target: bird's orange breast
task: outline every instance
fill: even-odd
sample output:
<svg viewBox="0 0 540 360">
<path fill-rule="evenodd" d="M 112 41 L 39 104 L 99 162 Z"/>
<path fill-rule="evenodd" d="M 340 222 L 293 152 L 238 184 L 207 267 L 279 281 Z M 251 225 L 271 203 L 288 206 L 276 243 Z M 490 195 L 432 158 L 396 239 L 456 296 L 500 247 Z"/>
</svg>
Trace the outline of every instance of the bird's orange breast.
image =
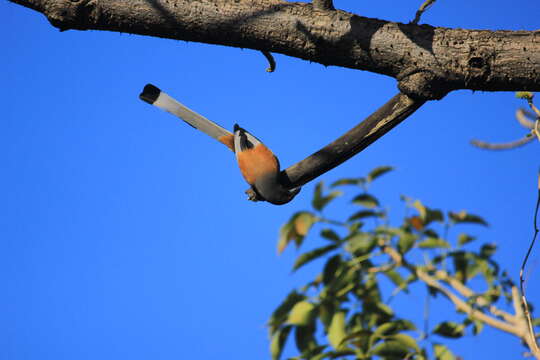
<svg viewBox="0 0 540 360">
<path fill-rule="evenodd" d="M 251 185 L 253 185 L 257 179 L 266 174 L 273 173 L 277 173 L 279 170 L 277 161 L 273 153 L 263 144 L 258 144 L 253 148 L 244 150 L 237 154 L 237 160 L 241 172 L 246 181 Z"/>
</svg>

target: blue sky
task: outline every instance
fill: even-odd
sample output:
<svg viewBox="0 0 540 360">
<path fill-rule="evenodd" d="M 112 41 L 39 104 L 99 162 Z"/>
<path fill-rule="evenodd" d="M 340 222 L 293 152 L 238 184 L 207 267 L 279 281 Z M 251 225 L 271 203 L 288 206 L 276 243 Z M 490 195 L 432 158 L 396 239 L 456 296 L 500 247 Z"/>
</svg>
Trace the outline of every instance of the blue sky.
<svg viewBox="0 0 540 360">
<path fill-rule="evenodd" d="M 3 82 L 0 93 L 3 115 L 0 124 L 0 151 L 2 164 L 0 214 L 0 282 L 3 288 L 0 304 L 0 359 L 212 359 L 219 358 L 258 359 L 269 358 L 266 319 L 289 290 L 317 273 L 320 261 L 292 276 L 290 269 L 297 253 L 291 248 L 278 258 L 275 251 L 279 227 L 296 211 L 308 208 L 315 183 L 308 184 L 292 203 L 281 207 L 245 201 L 245 186 L 232 154 L 217 142 L 137 99 L 144 84 L 153 82 L 191 108 L 229 129 L 237 122 L 263 140 L 279 157 L 283 166 L 289 166 L 341 135 L 396 93 L 395 80 L 366 72 L 322 66 L 276 54 L 277 72 L 266 74 L 266 59 L 255 51 L 105 32 L 58 31 L 40 14 L 3 0 L 0 5 Z M 499 244 L 498 259 L 515 279 L 531 236 L 539 148 L 537 143 L 509 152 L 487 152 L 470 147 L 470 138 L 507 142 L 525 134 L 512 115 L 522 103 L 511 94 L 458 91 L 437 102 L 429 103 L 370 148 L 318 179 L 329 183 L 341 177 L 361 176 L 377 165 L 394 165 L 398 170 L 380 180 L 373 191 L 400 215 L 399 194 L 407 194 L 435 207 L 451 210 L 467 209 L 486 218 L 492 227 L 472 231 L 482 239 Z M 538 29 L 539 4 L 535 2 L 475 1 L 457 0 L 437 3 L 421 20 L 436 26 L 488 29 Z M 453 350 L 463 358 L 518 358 L 523 350 L 517 340 L 494 330 L 487 330 L 480 336 L 449 342 Z M 421 2 L 335 2 L 336 7 L 366 16 L 408 22 Z M 537 255 L 530 261 L 531 277 L 527 293 L 532 303 L 540 303 Z M 329 206 L 328 211 L 340 214 L 353 212 L 343 199 Z M 439 311 L 454 311 L 444 301 Z M 413 311 L 404 305 L 401 312 Z"/>
</svg>

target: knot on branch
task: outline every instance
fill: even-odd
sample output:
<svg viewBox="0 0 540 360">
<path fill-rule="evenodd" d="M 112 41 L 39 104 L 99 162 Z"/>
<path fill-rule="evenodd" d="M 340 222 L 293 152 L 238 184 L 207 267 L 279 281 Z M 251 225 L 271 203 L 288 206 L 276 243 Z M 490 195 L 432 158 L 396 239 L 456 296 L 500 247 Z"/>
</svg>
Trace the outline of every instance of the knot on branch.
<svg viewBox="0 0 540 360">
<path fill-rule="evenodd" d="M 322 10 L 326 10 L 328 11 L 335 10 L 333 3 L 333 0 L 312 0 L 312 4 L 315 9 Z"/>
<path fill-rule="evenodd" d="M 468 57 L 466 65 L 466 72 L 465 84 L 469 86 L 477 84 L 481 85 L 487 80 L 491 73 L 491 62 L 494 55 L 488 51 L 476 51 L 472 50 Z"/>
<path fill-rule="evenodd" d="M 65 31 L 71 29 L 78 29 L 83 30 L 89 28 L 90 24 L 98 22 L 101 14 L 96 0 L 61 0 L 48 7 L 43 11 L 52 25 L 60 29 L 60 31 Z"/>
<path fill-rule="evenodd" d="M 433 72 L 428 70 L 415 69 L 415 70 L 407 72 L 398 76 L 398 87 L 401 92 L 415 99 L 424 101 L 431 100 L 441 100 L 448 92 L 452 90 L 444 79 Z"/>
</svg>

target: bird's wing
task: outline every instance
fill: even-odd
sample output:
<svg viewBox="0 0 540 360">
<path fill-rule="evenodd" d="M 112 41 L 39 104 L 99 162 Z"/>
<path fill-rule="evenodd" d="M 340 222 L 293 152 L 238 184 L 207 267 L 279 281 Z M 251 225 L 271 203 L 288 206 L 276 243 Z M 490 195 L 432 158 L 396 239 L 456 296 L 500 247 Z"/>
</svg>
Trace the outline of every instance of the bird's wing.
<svg viewBox="0 0 540 360">
<path fill-rule="evenodd" d="M 178 117 L 191 126 L 203 132 L 227 146 L 230 150 L 234 151 L 234 138 L 233 134 L 220 126 L 191 110 L 152 84 L 147 84 L 139 96 L 140 99 L 146 102 L 172 114 Z"/>
</svg>

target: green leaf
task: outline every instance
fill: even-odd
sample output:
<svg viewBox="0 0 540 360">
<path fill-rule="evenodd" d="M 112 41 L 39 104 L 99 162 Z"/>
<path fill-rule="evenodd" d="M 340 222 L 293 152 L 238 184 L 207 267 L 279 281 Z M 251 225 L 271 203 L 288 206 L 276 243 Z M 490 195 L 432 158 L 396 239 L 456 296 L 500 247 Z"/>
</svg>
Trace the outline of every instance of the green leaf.
<svg viewBox="0 0 540 360">
<path fill-rule="evenodd" d="M 414 350 L 416 353 L 420 353 L 421 351 L 416 340 L 410 336 L 406 334 L 400 333 L 402 334 L 396 334 L 389 337 L 388 336 L 388 340 L 394 340 L 409 348 Z"/>
<path fill-rule="evenodd" d="M 334 313 L 331 323 L 328 330 L 328 339 L 330 343 L 334 348 L 334 349 L 338 350 L 342 347 L 342 343 L 346 336 L 347 336 L 345 328 L 345 312 L 339 311 Z"/>
<path fill-rule="evenodd" d="M 396 324 L 396 329 L 400 331 L 415 330 L 417 329 L 415 325 L 410 321 L 405 319 L 398 319 L 400 320 L 395 320 L 391 322 L 395 324 Z"/>
<path fill-rule="evenodd" d="M 331 201 L 337 197 L 338 197 L 344 194 L 340 191 L 333 191 L 328 194 L 329 195 L 323 196 L 322 192 L 323 188 L 323 184 L 324 183 L 320 182 L 316 185 L 312 202 L 312 207 L 318 211 L 324 210 L 322 209 Z"/>
<path fill-rule="evenodd" d="M 404 289 L 405 289 L 407 284 L 405 280 L 396 270 L 389 270 L 382 273 L 387 276 L 395 285 Z M 405 293 L 409 291 L 405 290 Z"/>
<path fill-rule="evenodd" d="M 387 336 L 394 335 L 401 331 L 408 330 L 415 330 L 416 328 L 413 323 L 407 320 L 401 319 L 403 320 L 398 320 L 384 323 L 376 328 L 372 335 L 370 337 L 368 345 L 368 348 L 371 348 L 378 340 Z"/>
<path fill-rule="evenodd" d="M 280 230 L 280 234 L 277 248 L 278 254 L 281 254 L 292 240 L 294 239 L 298 247 L 304 239 L 304 237 L 297 234 L 295 229 L 294 222 L 294 218 L 289 222 L 283 225 Z"/>
<path fill-rule="evenodd" d="M 308 358 L 311 360 L 323 360 L 323 359 L 331 356 L 332 354 L 332 352 L 329 352 L 325 353 L 321 353 L 317 355 Z"/>
<path fill-rule="evenodd" d="M 431 223 L 435 221 L 440 222 L 444 222 L 444 216 L 441 210 L 435 209 L 426 208 L 427 211 L 425 220 L 424 220 L 426 225 Z"/>
<path fill-rule="evenodd" d="M 323 209 L 322 208 L 322 201 L 323 193 L 322 195 L 324 183 L 320 182 L 316 184 L 312 201 L 312 207 L 317 210 Z"/>
<path fill-rule="evenodd" d="M 418 244 L 419 249 L 420 248 L 450 248 L 450 246 L 445 240 L 438 238 L 427 238 Z"/>
<path fill-rule="evenodd" d="M 433 343 L 433 351 L 435 355 L 435 359 L 438 360 L 456 360 L 456 356 L 444 345 L 435 343 L 434 345 Z"/>
<path fill-rule="evenodd" d="M 369 348 L 373 347 L 373 346 L 377 341 L 378 340 L 392 334 L 394 334 L 400 330 L 399 327 L 401 326 L 397 323 L 395 322 L 386 322 L 376 328 L 372 335 L 370 337 L 368 345 Z"/>
<path fill-rule="evenodd" d="M 337 254 L 337 255 L 332 256 L 326 263 L 323 269 L 323 284 L 328 285 L 332 282 L 336 275 L 337 270 L 339 269 L 342 263 L 341 259 L 341 255 Z"/>
<path fill-rule="evenodd" d="M 364 224 L 363 222 L 354 222 L 349 225 L 348 226 L 349 231 L 349 235 L 357 232 Z"/>
<path fill-rule="evenodd" d="M 293 267 L 293 270 L 296 270 L 302 266 L 315 259 L 320 257 L 333 250 L 339 247 L 339 245 L 337 244 L 332 244 L 319 248 L 315 249 L 309 252 L 304 253 L 297 258 Z"/>
<path fill-rule="evenodd" d="M 444 218 L 443 213 L 439 210 L 430 208 L 422 204 L 419 200 L 415 200 L 411 206 L 417 210 L 421 218 L 425 225 L 429 225 L 428 224 L 434 221 L 443 222 Z"/>
<path fill-rule="evenodd" d="M 314 336 L 315 330 L 316 329 L 314 325 L 308 326 L 299 326 L 295 327 L 295 342 L 298 350 L 303 353 L 315 348 L 318 346 Z"/>
<path fill-rule="evenodd" d="M 414 207 L 418 212 L 421 218 L 421 219 L 425 221 L 427 213 L 426 207 L 419 201 L 421 200 L 416 200 L 412 203 L 412 207 Z"/>
<path fill-rule="evenodd" d="M 389 340 L 384 342 L 377 344 L 374 348 L 370 350 L 370 354 L 376 355 L 385 358 L 398 359 L 402 359 L 406 358 L 409 353 L 409 347 L 405 345 L 398 341 L 393 340 Z"/>
<path fill-rule="evenodd" d="M 381 166 L 372 170 L 367 176 L 367 182 L 369 183 L 373 181 L 379 177 L 393 170 L 394 168 L 390 166 Z"/>
<path fill-rule="evenodd" d="M 365 193 L 364 193 L 355 197 L 352 201 L 353 204 L 360 205 L 367 208 L 374 208 L 380 205 L 377 199 L 373 196 L 369 194 Z"/>
<path fill-rule="evenodd" d="M 474 320 L 473 321 L 473 334 L 475 335 L 479 335 L 482 331 L 484 327 L 484 323 L 482 321 Z"/>
<path fill-rule="evenodd" d="M 334 231 L 331 229 L 323 229 L 320 234 L 322 235 L 320 236 L 328 240 L 336 242 L 340 242 L 341 240 L 340 236 Z"/>
<path fill-rule="evenodd" d="M 393 310 L 387 305 L 383 303 L 379 303 L 378 302 L 377 307 L 381 312 L 382 313 L 390 317 L 392 317 L 394 314 Z"/>
<path fill-rule="evenodd" d="M 465 210 L 456 213 L 454 212 L 449 212 L 448 214 L 451 220 L 455 223 L 468 223 L 477 224 L 485 226 L 489 226 L 487 222 L 484 219 L 477 215 L 467 213 Z"/>
<path fill-rule="evenodd" d="M 357 185 L 363 182 L 363 179 L 361 178 L 344 178 L 336 181 L 330 185 L 331 188 L 344 185 Z"/>
<path fill-rule="evenodd" d="M 286 323 L 299 326 L 304 326 L 309 325 L 313 318 L 313 312 L 315 305 L 306 301 L 302 301 L 295 304 L 291 311 Z"/>
<path fill-rule="evenodd" d="M 294 291 L 290 292 L 283 302 L 278 306 L 271 316 L 269 322 L 271 334 L 280 326 L 285 322 L 289 313 L 295 304 L 305 299 L 305 296 L 293 290 Z"/>
<path fill-rule="evenodd" d="M 313 224 L 318 220 L 318 217 L 313 214 L 312 212 L 298 212 L 300 213 L 295 214 L 294 219 L 294 227 L 297 234 L 301 236 L 305 236 L 308 232 Z"/>
<path fill-rule="evenodd" d="M 367 233 L 357 233 L 347 239 L 347 251 L 351 252 L 357 256 L 366 254 L 372 251 L 376 244 L 376 238 Z"/>
<path fill-rule="evenodd" d="M 480 255 L 481 257 L 486 259 L 491 257 L 496 251 L 497 249 L 497 245 L 493 243 L 489 244 L 483 244 L 480 250 Z"/>
<path fill-rule="evenodd" d="M 459 245 L 463 245 L 473 241 L 477 238 L 464 233 L 460 233 L 458 236 L 458 243 Z"/>
<path fill-rule="evenodd" d="M 351 221 L 372 217 L 380 218 L 384 217 L 384 213 L 382 212 L 378 212 L 371 210 L 361 210 L 349 217 L 347 221 Z"/>
<path fill-rule="evenodd" d="M 366 329 L 362 329 L 348 335 L 343 339 L 341 344 L 339 345 L 344 345 L 351 342 L 355 341 L 355 346 L 356 344 L 357 348 L 361 347 L 365 347 L 366 346 L 360 344 L 366 343 L 365 342 L 365 340 L 370 337 L 371 333 L 372 332 Z"/>
<path fill-rule="evenodd" d="M 397 249 L 400 254 L 404 254 L 410 250 L 414 245 L 417 239 L 415 235 L 404 231 L 400 231 Z"/>
<path fill-rule="evenodd" d="M 452 253 L 453 262 L 455 271 L 455 277 L 462 282 L 465 283 L 467 279 L 467 272 L 468 262 L 467 258 L 468 258 L 467 253 L 463 251 L 457 251 Z"/>
<path fill-rule="evenodd" d="M 464 325 L 449 321 L 444 322 L 440 323 L 434 328 L 433 333 L 449 338 L 459 338 L 464 336 Z"/>
<path fill-rule="evenodd" d="M 289 334 L 291 330 L 291 326 L 285 326 L 274 333 L 271 340 L 270 349 L 272 360 L 279 360 L 281 356 L 283 349 Z"/>
<path fill-rule="evenodd" d="M 532 92 L 524 91 L 519 91 L 515 93 L 515 97 L 519 99 L 523 99 L 528 101 L 532 101 L 534 97 L 534 95 Z"/>
<path fill-rule="evenodd" d="M 323 351 L 329 346 L 327 345 L 317 345 L 315 346 L 309 347 L 307 350 L 303 351 L 301 355 L 300 354 L 299 359 L 307 359 L 311 360 L 316 359 L 322 359 L 330 355 L 329 353 L 323 353 Z M 288 359 L 291 360 L 291 358 Z"/>
<path fill-rule="evenodd" d="M 332 301 L 323 301 L 319 304 L 318 309 L 318 316 L 325 328 L 327 330 L 330 325 L 334 313 L 336 309 L 335 310 L 335 305 L 336 303 Z"/>
</svg>

